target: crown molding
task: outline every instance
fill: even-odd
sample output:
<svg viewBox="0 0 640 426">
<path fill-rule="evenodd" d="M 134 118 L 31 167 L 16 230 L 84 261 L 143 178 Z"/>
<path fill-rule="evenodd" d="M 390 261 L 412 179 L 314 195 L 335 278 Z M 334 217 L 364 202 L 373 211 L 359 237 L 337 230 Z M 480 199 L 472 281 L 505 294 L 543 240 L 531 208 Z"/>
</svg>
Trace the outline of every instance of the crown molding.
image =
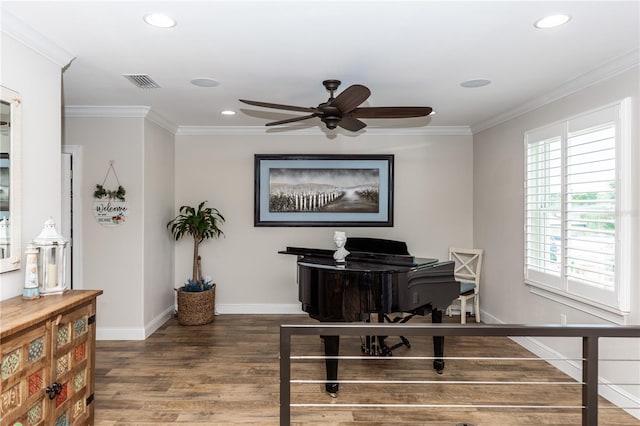
<svg viewBox="0 0 640 426">
<path fill-rule="evenodd" d="M 146 117 L 147 119 L 160 127 L 170 132 L 175 135 L 179 127 L 167 119 L 163 116 L 154 111 L 155 110 L 150 109 L 148 114 Z"/>
<path fill-rule="evenodd" d="M 415 128 L 370 128 L 354 133 L 339 129 L 331 132 L 319 127 L 312 127 L 285 129 L 266 128 L 262 126 L 177 126 L 147 106 L 103 106 L 81 105 L 66 105 L 64 109 L 64 117 L 70 117 L 87 118 L 91 117 L 110 118 L 146 118 L 176 135 L 185 136 L 247 135 L 276 136 L 290 136 L 311 135 L 315 136 L 330 135 L 341 135 L 351 137 L 360 135 L 415 136 L 425 135 L 438 136 L 469 136 L 473 134 L 468 126 L 431 126 Z"/>
<path fill-rule="evenodd" d="M 10 13 L 3 9 L 1 16 L 1 23 L 0 28 L 1 32 L 15 39 L 56 64 L 61 68 L 65 68 L 75 57 L 75 56 L 63 48 L 52 42 L 41 34 L 30 27 Z"/>
<path fill-rule="evenodd" d="M 329 136 L 338 135 L 354 137 L 360 135 L 412 136 L 420 135 L 443 136 L 468 136 L 472 135 L 471 130 L 468 126 L 431 126 L 416 128 L 368 128 L 355 133 L 344 131 L 339 129 L 334 131 L 325 131 L 325 129 L 317 127 L 293 128 L 289 129 L 275 128 L 268 129 L 263 126 L 178 126 L 176 135 L 185 136 L 235 135 L 287 136 L 313 135 L 314 136 Z"/>
<path fill-rule="evenodd" d="M 533 99 L 515 108 L 509 110 L 490 119 L 471 126 L 471 131 L 474 134 L 510 120 L 567 96 L 618 75 L 640 64 L 640 49 L 634 49 L 626 54 L 622 55 L 570 80 L 553 90 L 543 95 Z"/>
<path fill-rule="evenodd" d="M 330 135 L 341 135 L 351 137 L 362 135 L 413 136 L 427 135 L 434 136 L 472 136 L 471 129 L 467 126 L 430 126 L 415 128 L 371 128 L 355 133 L 339 130 L 332 132 L 326 131 L 319 127 L 311 127 L 287 129 L 269 129 L 262 126 L 177 126 L 157 113 L 147 106 L 104 106 L 82 105 L 68 105 L 63 108 L 65 117 L 92 118 L 146 118 L 163 128 L 177 135 L 184 136 L 246 135 L 277 136 L 290 136 L 311 135 L 315 136 Z"/>
<path fill-rule="evenodd" d="M 145 118 L 151 110 L 151 108 L 147 106 L 106 106 L 84 105 L 68 105 L 64 107 L 64 113 L 65 117 L 79 117 L 122 118 Z"/>
<path fill-rule="evenodd" d="M 147 106 L 103 106 L 81 105 L 68 105 L 64 107 L 64 117 L 87 118 L 145 118 L 164 129 L 175 135 L 178 127 L 161 115 L 157 113 Z"/>
<path fill-rule="evenodd" d="M 266 128 L 262 126 L 177 126 L 147 106 L 91 106 L 75 105 L 65 106 L 64 111 L 66 117 L 116 117 L 121 118 L 132 117 L 145 118 L 176 135 L 185 136 L 244 135 L 277 136 L 298 136 L 302 135 L 323 136 L 341 135 L 351 137 L 362 135 L 409 136 L 469 136 L 510 120 L 622 73 L 640 64 L 640 49 L 635 49 L 569 81 L 554 90 L 527 102 L 502 114 L 472 126 L 429 126 L 410 128 L 380 128 L 370 127 L 355 133 L 347 132 L 340 129 L 329 131 L 321 127 L 284 128 Z"/>
</svg>

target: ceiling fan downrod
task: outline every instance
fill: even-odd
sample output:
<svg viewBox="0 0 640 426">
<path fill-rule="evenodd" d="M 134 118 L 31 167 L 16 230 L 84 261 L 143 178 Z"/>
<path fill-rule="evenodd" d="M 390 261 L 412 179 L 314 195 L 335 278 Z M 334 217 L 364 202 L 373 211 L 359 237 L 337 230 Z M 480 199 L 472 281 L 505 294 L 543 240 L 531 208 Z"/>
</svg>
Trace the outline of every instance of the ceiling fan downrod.
<svg viewBox="0 0 640 426">
<path fill-rule="evenodd" d="M 334 91 L 340 86 L 341 82 L 340 80 L 330 79 L 328 80 L 324 80 L 322 84 L 323 84 L 326 89 L 330 92 L 330 97 L 328 101 L 329 102 L 333 100 L 334 100 Z"/>
</svg>

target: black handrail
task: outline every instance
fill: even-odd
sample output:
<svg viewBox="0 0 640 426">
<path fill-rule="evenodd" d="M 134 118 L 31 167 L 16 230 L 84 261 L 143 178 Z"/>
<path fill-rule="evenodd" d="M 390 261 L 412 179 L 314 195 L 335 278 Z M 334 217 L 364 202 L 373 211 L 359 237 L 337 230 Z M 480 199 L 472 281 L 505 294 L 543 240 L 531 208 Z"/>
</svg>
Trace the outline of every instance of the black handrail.
<svg viewBox="0 0 640 426">
<path fill-rule="evenodd" d="M 496 325 L 478 324 L 386 324 L 364 323 L 320 323 L 299 325 L 291 324 L 282 324 L 280 330 L 280 425 L 290 425 L 291 381 L 291 336 L 296 335 L 357 336 L 374 336 L 378 335 L 393 336 L 482 336 L 516 337 L 520 336 L 539 337 L 582 337 L 582 426 L 596 426 L 598 422 L 598 339 L 602 337 L 609 338 L 640 338 L 640 326 L 578 325 L 516 325 L 500 324 Z"/>
</svg>

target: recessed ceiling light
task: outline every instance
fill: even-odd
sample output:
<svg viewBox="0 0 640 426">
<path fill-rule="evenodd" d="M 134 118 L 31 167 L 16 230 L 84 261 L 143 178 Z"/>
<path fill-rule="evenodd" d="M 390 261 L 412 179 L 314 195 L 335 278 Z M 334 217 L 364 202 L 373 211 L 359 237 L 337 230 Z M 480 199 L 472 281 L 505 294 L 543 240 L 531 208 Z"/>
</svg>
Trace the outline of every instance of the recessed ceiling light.
<svg viewBox="0 0 640 426">
<path fill-rule="evenodd" d="M 235 115 L 236 113 L 235 111 L 229 110 L 228 110 L 221 111 L 221 114 L 224 115 Z"/>
<path fill-rule="evenodd" d="M 475 79 L 471 80 L 465 81 L 460 84 L 462 87 L 469 88 L 475 88 L 484 86 L 488 85 L 492 82 L 491 81 L 487 79 Z"/>
<path fill-rule="evenodd" d="M 148 24 L 156 27 L 163 28 L 169 28 L 174 27 L 177 23 L 174 19 L 167 15 L 157 13 L 153 13 L 144 16 L 144 21 Z"/>
<path fill-rule="evenodd" d="M 212 78 L 203 77 L 199 78 L 195 78 L 191 80 L 191 84 L 192 84 L 199 87 L 215 87 L 219 85 L 219 82 Z"/>
<path fill-rule="evenodd" d="M 547 29 L 556 27 L 564 24 L 568 22 L 571 18 L 570 16 L 562 14 L 556 14 L 558 15 L 553 15 L 542 18 L 535 22 L 534 26 L 539 29 Z"/>
</svg>

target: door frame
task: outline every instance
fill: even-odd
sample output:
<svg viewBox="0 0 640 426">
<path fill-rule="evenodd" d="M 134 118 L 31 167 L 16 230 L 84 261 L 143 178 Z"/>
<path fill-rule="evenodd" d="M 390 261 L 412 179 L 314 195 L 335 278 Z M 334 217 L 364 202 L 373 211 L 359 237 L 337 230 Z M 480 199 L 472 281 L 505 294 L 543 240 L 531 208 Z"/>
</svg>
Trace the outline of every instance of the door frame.
<svg viewBox="0 0 640 426">
<path fill-rule="evenodd" d="M 62 145 L 62 154 L 66 154 L 71 156 L 71 173 L 67 173 L 66 170 L 62 170 L 62 179 L 71 179 L 71 195 L 72 205 L 71 210 L 67 213 L 71 214 L 71 232 L 69 233 L 72 237 L 69 249 L 71 260 L 72 269 L 71 274 L 71 288 L 78 289 L 83 289 L 82 229 L 83 205 L 82 176 L 82 146 L 76 145 Z M 63 193 L 62 198 L 63 203 L 70 198 Z M 64 215 L 68 211 L 63 208 L 61 213 Z M 69 223 L 69 221 L 63 218 L 63 223 Z M 62 184 L 62 189 L 66 186 Z M 62 231 L 66 234 L 66 229 Z"/>
</svg>

